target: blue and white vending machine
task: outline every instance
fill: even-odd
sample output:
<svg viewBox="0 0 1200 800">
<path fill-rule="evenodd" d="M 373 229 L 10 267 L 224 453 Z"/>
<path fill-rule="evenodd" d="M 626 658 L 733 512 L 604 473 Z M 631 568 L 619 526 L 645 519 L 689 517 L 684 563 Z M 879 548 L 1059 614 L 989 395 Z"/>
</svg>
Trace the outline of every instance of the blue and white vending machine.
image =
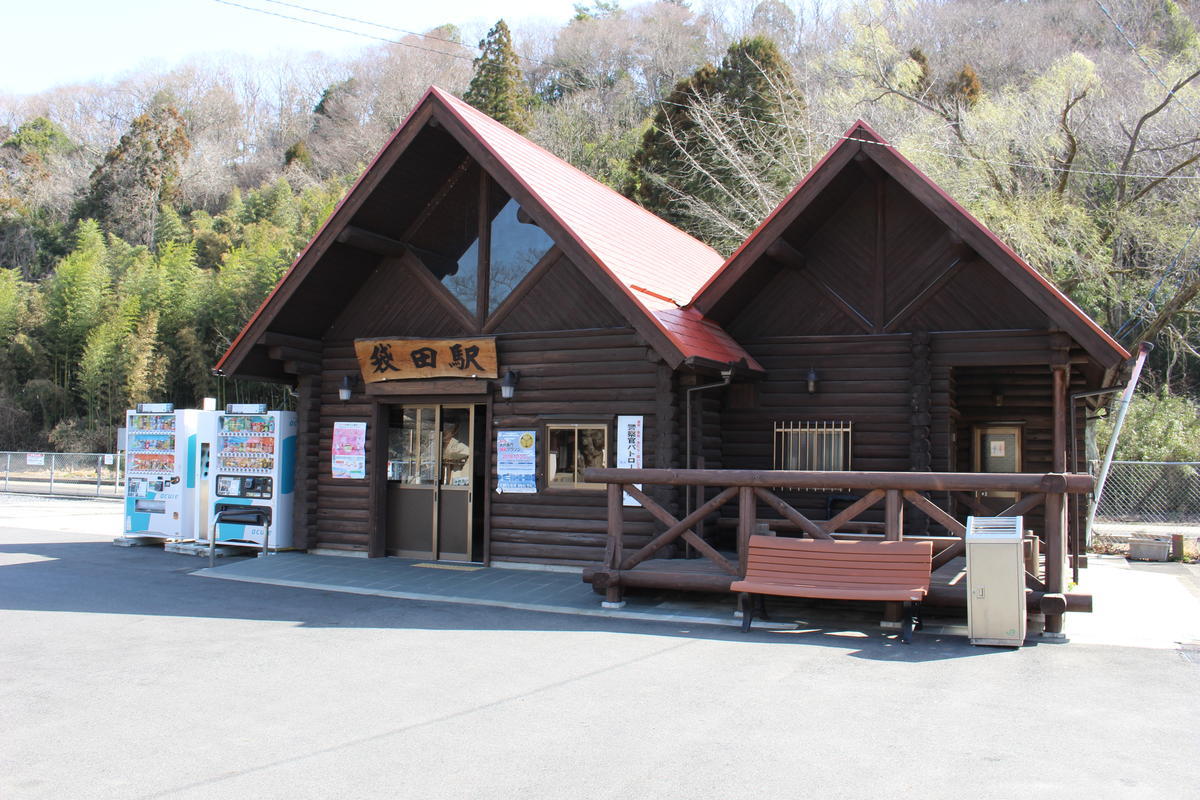
<svg viewBox="0 0 1200 800">
<path fill-rule="evenodd" d="M 232 404 L 217 414 L 214 454 L 208 473 L 210 483 L 208 525 L 203 537 L 206 541 L 219 512 L 229 511 L 226 517 L 243 520 L 216 524 L 216 544 L 262 548 L 269 531 L 268 550 L 291 549 L 297 424 L 295 412 L 266 410 L 265 404 Z M 256 512 L 268 523 L 264 525 L 250 521 L 254 514 L 236 514 L 241 511 Z"/>
<path fill-rule="evenodd" d="M 126 463 L 124 537 L 131 538 L 187 540 L 194 538 L 203 526 L 207 511 L 203 498 L 206 488 L 201 478 L 216 422 L 216 413 L 196 410 L 177 410 L 169 403 L 145 403 L 126 413 Z"/>
</svg>

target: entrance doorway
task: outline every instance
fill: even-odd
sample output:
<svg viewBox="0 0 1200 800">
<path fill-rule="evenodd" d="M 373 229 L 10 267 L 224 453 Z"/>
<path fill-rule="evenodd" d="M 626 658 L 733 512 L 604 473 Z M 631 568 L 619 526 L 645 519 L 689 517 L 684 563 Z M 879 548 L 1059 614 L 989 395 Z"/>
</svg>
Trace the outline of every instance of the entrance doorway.
<svg viewBox="0 0 1200 800">
<path fill-rule="evenodd" d="M 1020 473 L 1023 469 L 1022 436 L 1022 425 L 1018 423 L 978 424 L 973 429 L 973 464 L 975 472 L 994 473 Z M 1019 500 L 1020 496 L 1017 492 L 994 491 L 983 491 L 977 493 L 984 505 L 998 513 Z"/>
<path fill-rule="evenodd" d="M 468 562 L 479 560 L 481 549 L 476 541 L 478 494 L 483 482 L 483 459 L 477 455 L 483 440 L 484 407 L 471 405 L 405 405 L 390 407 L 388 438 L 386 553 L 394 556 Z"/>
</svg>

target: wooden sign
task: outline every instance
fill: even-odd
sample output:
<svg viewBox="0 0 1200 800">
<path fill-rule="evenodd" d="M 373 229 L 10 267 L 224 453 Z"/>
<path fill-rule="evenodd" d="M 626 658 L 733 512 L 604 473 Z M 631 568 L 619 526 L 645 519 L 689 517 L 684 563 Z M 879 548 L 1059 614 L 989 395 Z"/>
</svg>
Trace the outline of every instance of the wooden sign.
<svg viewBox="0 0 1200 800">
<path fill-rule="evenodd" d="M 475 338 L 471 339 L 361 339 L 355 341 L 356 355 L 364 382 L 369 383 L 391 380 L 404 380 L 434 378 L 498 378 L 498 363 L 494 338 Z"/>
</svg>

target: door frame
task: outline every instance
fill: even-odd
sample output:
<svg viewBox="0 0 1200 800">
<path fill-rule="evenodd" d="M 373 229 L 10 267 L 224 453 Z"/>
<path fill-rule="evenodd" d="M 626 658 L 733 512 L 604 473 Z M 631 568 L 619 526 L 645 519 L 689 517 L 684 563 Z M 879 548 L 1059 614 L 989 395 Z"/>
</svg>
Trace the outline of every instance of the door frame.
<svg viewBox="0 0 1200 800">
<path fill-rule="evenodd" d="M 371 397 L 370 425 L 368 438 L 371 449 L 369 483 L 370 519 L 368 533 L 368 556 L 374 558 L 387 556 L 388 485 L 387 474 L 388 432 L 390 424 L 390 413 L 393 406 L 439 406 L 438 418 L 440 426 L 440 406 L 470 407 L 473 420 L 481 413 L 485 413 L 485 442 L 472 443 L 472 457 L 483 459 L 484 468 L 482 485 L 472 487 L 472 501 L 483 503 L 482 525 L 475 526 L 476 513 L 472 513 L 468 520 L 472 551 L 479 547 L 485 566 L 490 560 L 490 509 L 492 405 L 492 395 L 488 394 L 448 394 L 376 395 Z M 484 538 L 479 543 L 471 540 L 477 529 Z M 435 558 L 436 554 L 436 521 L 435 517 Z"/>
<path fill-rule="evenodd" d="M 974 472 L 983 474 L 983 454 L 982 447 L 985 435 L 992 433 L 1011 433 L 1014 437 L 1016 451 L 1014 459 L 1017 473 L 1024 470 L 1024 433 L 1025 423 L 1021 421 L 1000 421 L 998 422 L 977 422 L 972 427 L 972 463 Z M 1009 499 L 1015 503 L 1021 498 L 1020 492 L 980 491 L 975 494 L 981 497 L 993 497 Z"/>
</svg>

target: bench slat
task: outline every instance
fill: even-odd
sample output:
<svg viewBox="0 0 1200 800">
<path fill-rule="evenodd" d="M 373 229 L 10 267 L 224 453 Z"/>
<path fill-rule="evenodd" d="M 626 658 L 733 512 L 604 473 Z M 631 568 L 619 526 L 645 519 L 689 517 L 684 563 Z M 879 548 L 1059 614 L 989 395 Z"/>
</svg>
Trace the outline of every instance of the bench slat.
<svg viewBox="0 0 1200 800">
<path fill-rule="evenodd" d="M 793 585 L 743 581 L 739 581 L 731 585 L 731 591 L 773 595 L 827 599 L 894 601 L 921 601 L 928 591 L 922 587 L 888 587 L 880 589 L 865 589 L 860 586 L 814 585 Z"/>
<path fill-rule="evenodd" d="M 882 574 L 858 575 L 843 573 L 797 572 L 784 572 L 765 570 L 755 570 L 747 573 L 746 580 L 753 580 L 765 582 L 834 582 L 890 585 L 905 584 L 920 585 L 927 581 L 921 573 L 901 572 Z"/>
<path fill-rule="evenodd" d="M 928 541 L 865 541 L 821 540 L 753 535 L 750 541 L 751 546 L 755 546 L 783 550 L 801 550 L 809 552 L 838 552 L 872 554 L 886 551 L 895 556 L 903 554 L 912 555 L 919 555 L 927 552 L 932 553 L 932 543 Z"/>
<path fill-rule="evenodd" d="M 750 537 L 746 566 L 746 578 L 731 584 L 731 590 L 759 594 L 830 599 L 895 601 L 920 601 L 928 591 L 932 564 L 932 543 L 927 541 L 854 542 L 782 538 L 756 535 Z"/>
<path fill-rule="evenodd" d="M 929 569 L 930 561 L 927 557 L 924 561 L 898 561 L 854 559 L 792 558 L 781 558 L 776 555 L 765 555 L 750 550 L 750 562 L 757 564 L 768 564 L 781 567 L 816 565 L 826 567 L 830 570 L 907 570 L 922 571 Z"/>
</svg>

